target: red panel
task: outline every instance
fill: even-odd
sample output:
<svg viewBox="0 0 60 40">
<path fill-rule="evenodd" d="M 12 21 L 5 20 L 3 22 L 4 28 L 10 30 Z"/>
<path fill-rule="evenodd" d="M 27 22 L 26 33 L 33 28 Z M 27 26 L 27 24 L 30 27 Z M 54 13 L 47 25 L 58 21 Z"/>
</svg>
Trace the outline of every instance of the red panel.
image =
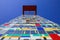
<svg viewBox="0 0 60 40">
<path fill-rule="evenodd" d="M 35 11 L 34 15 L 37 15 L 37 11 L 36 7 L 37 9 L 36 5 L 24 5 L 23 8 L 23 16 L 24 14 L 25 16 L 24 11 Z"/>
<path fill-rule="evenodd" d="M 37 27 L 41 25 L 38 23 L 34 25 L 38 26 Z"/>
<path fill-rule="evenodd" d="M 56 34 L 49 34 L 52 39 L 53 40 L 60 40 L 60 36 L 59 36 Z"/>
<path fill-rule="evenodd" d="M 23 6 L 24 11 L 36 11 L 36 6 Z"/>
<path fill-rule="evenodd" d="M 4 26 L 8 26 L 10 24 L 4 24 Z"/>
</svg>

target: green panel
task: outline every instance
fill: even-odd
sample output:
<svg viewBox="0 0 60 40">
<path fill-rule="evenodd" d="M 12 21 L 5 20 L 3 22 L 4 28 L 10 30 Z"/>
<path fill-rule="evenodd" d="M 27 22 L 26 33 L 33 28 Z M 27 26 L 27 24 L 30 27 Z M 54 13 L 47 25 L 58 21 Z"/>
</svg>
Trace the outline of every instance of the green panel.
<svg viewBox="0 0 60 40">
<path fill-rule="evenodd" d="M 8 34 L 7 36 L 12 36 L 12 34 Z"/>
<path fill-rule="evenodd" d="M 33 36 L 42 36 L 42 34 L 33 34 Z"/>
<path fill-rule="evenodd" d="M 22 30 L 19 28 L 15 29 L 18 30 Z"/>
<path fill-rule="evenodd" d="M 12 36 L 20 36 L 20 34 L 12 34 Z"/>
<path fill-rule="evenodd" d="M 9 28 L 11 29 L 8 30 L 15 30 L 13 29 Z"/>
<path fill-rule="evenodd" d="M 44 34 L 44 36 L 50 36 L 48 34 Z"/>
<path fill-rule="evenodd" d="M 30 36 L 30 34 L 22 34 L 22 36 Z"/>
</svg>

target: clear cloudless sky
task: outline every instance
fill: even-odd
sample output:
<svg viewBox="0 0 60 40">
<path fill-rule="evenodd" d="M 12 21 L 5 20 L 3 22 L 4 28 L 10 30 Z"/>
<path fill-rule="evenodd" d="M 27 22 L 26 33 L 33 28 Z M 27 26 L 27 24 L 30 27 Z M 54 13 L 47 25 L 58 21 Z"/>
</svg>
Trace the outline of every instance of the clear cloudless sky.
<svg viewBox="0 0 60 40">
<path fill-rule="evenodd" d="M 37 14 L 52 21 L 56 23 L 60 24 L 60 0 L 0 0 L 0 24 L 2 24 L 9 21 L 10 20 L 18 16 L 22 15 L 22 6 L 25 5 L 37 5 Z"/>
</svg>

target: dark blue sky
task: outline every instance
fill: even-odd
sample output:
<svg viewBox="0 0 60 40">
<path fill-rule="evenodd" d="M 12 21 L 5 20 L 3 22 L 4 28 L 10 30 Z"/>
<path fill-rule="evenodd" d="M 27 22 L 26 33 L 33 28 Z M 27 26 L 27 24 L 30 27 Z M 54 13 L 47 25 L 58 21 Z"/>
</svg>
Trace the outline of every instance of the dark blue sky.
<svg viewBox="0 0 60 40">
<path fill-rule="evenodd" d="M 57 23 L 60 24 L 60 0 L 0 0 L 0 24 L 4 23 L 9 21 L 9 20 L 21 15 L 22 13 L 22 6 L 25 5 L 37 5 L 37 14 L 52 21 Z"/>
</svg>

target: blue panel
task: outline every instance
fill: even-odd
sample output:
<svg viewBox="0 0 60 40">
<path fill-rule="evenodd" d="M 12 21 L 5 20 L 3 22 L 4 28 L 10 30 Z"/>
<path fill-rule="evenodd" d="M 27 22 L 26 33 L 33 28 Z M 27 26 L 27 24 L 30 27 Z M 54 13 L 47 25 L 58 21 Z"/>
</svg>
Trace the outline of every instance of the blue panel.
<svg viewBox="0 0 60 40">
<path fill-rule="evenodd" d="M 39 30 L 37 31 L 41 34 L 46 34 L 45 30 Z"/>
<path fill-rule="evenodd" d="M 45 30 L 41 27 L 37 27 L 38 30 Z"/>
<path fill-rule="evenodd" d="M 7 34 L 11 34 L 15 31 L 13 30 L 9 30 L 5 33 Z"/>
<path fill-rule="evenodd" d="M 21 25 L 19 27 L 21 28 L 25 26 Z"/>
<path fill-rule="evenodd" d="M 0 34 L 1 37 L 3 34 Z"/>
<path fill-rule="evenodd" d="M 38 34 L 34 31 L 31 31 L 31 34 Z"/>
<path fill-rule="evenodd" d="M 44 29 L 42 27 L 38 27 L 40 28 L 37 28 L 40 34 L 45 34 L 46 33 Z"/>
<path fill-rule="evenodd" d="M 17 30 L 13 33 L 16 34 L 20 34 L 20 32 L 21 31 Z"/>
<path fill-rule="evenodd" d="M 21 35 L 22 34 L 25 32 L 21 30 L 19 31 Z"/>
<path fill-rule="evenodd" d="M 24 34 L 30 34 L 30 31 L 28 30 L 24 32 L 26 33 Z"/>
</svg>

